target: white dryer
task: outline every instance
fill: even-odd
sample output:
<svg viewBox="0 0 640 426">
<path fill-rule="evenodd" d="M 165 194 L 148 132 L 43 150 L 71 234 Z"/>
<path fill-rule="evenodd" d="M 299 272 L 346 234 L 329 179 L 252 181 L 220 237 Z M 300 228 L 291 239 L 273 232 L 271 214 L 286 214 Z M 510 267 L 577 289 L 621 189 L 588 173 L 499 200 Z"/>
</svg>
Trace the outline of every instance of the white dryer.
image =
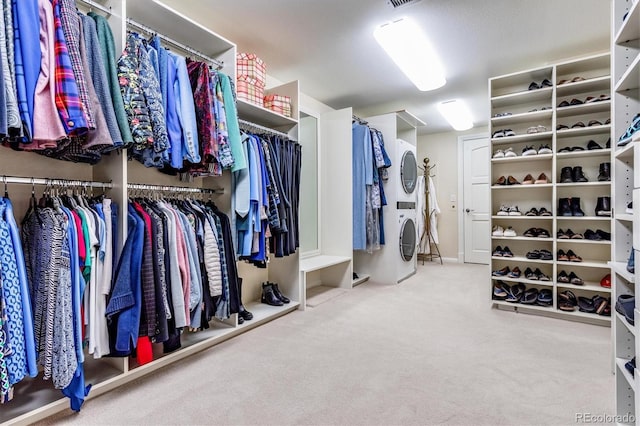
<svg viewBox="0 0 640 426">
<path fill-rule="evenodd" d="M 398 265 L 398 281 L 405 279 L 412 275 L 416 272 L 417 258 L 416 254 L 417 250 L 417 229 L 416 225 L 417 217 L 416 207 L 417 201 L 417 194 L 416 190 L 418 173 L 416 157 L 416 146 L 398 138 L 397 143 L 397 158 L 399 161 L 396 173 L 398 173 L 397 204 L 396 203 L 397 213 L 399 242 L 398 243 L 399 256 Z"/>
</svg>

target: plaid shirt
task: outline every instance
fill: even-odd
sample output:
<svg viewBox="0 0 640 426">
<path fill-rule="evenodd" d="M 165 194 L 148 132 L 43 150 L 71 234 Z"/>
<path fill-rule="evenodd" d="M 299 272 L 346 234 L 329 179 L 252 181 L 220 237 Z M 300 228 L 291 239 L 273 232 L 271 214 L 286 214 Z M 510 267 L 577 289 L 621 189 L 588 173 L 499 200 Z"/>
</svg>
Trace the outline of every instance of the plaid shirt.
<svg viewBox="0 0 640 426">
<path fill-rule="evenodd" d="M 79 96 L 77 83 L 73 71 L 71 61 L 67 47 L 61 21 L 60 0 L 52 0 L 54 11 L 55 43 L 55 57 L 56 61 L 55 82 L 55 94 L 56 106 L 62 122 L 68 135 L 80 135 L 86 133 L 88 125 L 85 116 L 82 103 Z"/>
<path fill-rule="evenodd" d="M 54 2 L 60 6 L 60 19 L 65 38 L 73 72 L 78 88 L 79 96 L 83 106 L 86 119 L 89 128 L 96 129 L 96 124 L 91 107 L 91 103 L 82 59 L 80 52 L 80 34 L 81 22 L 75 4 L 75 0 L 54 0 Z"/>
</svg>

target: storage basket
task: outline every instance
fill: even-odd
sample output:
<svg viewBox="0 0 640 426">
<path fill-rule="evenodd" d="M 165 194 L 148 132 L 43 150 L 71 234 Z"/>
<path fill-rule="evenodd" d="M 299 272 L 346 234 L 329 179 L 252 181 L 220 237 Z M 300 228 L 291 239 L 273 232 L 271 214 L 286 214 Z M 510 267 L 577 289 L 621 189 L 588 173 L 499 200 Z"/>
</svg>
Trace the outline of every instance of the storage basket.
<svg viewBox="0 0 640 426">
<path fill-rule="evenodd" d="M 292 114 L 291 109 L 291 98 L 288 96 L 279 95 L 275 94 L 270 94 L 265 96 L 264 97 L 264 107 L 287 117 L 291 117 Z"/>
<path fill-rule="evenodd" d="M 250 84 L 263 88 L 265 87 L 266 81 L 266 65 L 256 54 L 240 53 L 237 56 L 237 81 L 245 81 Z"/>
</svg>

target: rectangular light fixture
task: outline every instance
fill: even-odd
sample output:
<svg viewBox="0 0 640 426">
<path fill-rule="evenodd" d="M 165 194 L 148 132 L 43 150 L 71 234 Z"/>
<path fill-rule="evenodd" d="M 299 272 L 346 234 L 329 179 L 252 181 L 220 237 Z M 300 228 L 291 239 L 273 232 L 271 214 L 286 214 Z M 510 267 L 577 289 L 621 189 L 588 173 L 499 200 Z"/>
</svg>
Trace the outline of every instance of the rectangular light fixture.
<svg viewBox="0 0 640 426">
<path fill-rule="evenodd" d="M 409 79 L 422 91 L 433 90 L 443 86 L 446 82 L 443 68 L 429 41 L 418 25 L 410 19 L 404 18 L 381 26 L 374 31 L 374 36 L 377 41 Z"/>
<path fill-rule="evenodd" d="M 455 130 L 460 131 L 471 129 L 473 127 L 473 123 L 470 112 L 465 103 L 459 100 L 450 100 L 438 104 L 438 109 L 443 116 Z"/>
</svg>

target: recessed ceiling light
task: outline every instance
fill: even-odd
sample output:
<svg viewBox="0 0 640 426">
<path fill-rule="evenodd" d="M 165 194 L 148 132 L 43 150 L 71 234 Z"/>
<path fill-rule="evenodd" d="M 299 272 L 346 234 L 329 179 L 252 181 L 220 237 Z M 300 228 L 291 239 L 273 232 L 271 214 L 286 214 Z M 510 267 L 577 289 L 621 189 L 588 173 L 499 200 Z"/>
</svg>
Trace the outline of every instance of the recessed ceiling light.
<svg viewBox="0 0 640 426">
<path fill-rule="evenodd" d="M 440 112 L 449 123 L 455 130 L 460 131 L 471 129 L 473 127 L 473 123 L 470 112 L 465 103 L 459 100 L 451 100 L 438 104 L 438 108 Z"/>
<path fill-rule="evenodd" d="M 378 42 L 397 65 L 414 84 L 422 91 L 433 90 L 443 86 L 446 82 L 443 69 L 438 58 L 429 41 L 418 25 L 412 19 L 404 18 L 378 27 L 374 32 L 374 36 Z"/>
</svg>

